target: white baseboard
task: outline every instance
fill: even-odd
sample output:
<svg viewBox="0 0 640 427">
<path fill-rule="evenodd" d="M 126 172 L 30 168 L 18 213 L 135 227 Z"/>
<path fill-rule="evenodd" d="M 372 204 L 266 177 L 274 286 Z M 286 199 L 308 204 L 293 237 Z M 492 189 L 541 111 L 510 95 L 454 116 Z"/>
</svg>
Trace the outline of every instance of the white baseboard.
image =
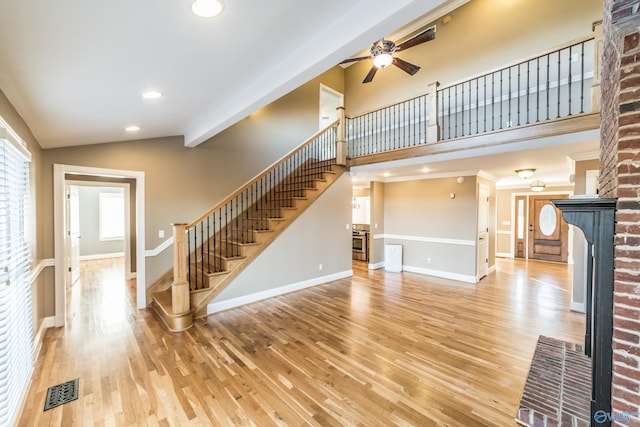
<svg viewBox="0 0 640 427">
<path fill-rule="evenodd" d="M 384 268 L 385 264 L 384 262 L 385 261 L 373 264 L 370 263 L 368 266 L 368 269 L 372 269 L 372 270 Z"/>
<path fill-rule="evenodd" d="M 50 328 L 55 326 L 55 319 L 52 315 L 51 317 L 45 317 L 42 321 L 33 341 L 33 358 L 34 364 L 39 354 L 46 329 Z"/>
<path fill-rule="evenodd" d="M 489 267 L 488 266 L 487 273 L 485 276 L 479 276 L 479 274 L 476 278 L 476 283 L 480 281 L 482 278 L 487 276 L 496 271 L 496 266 L 494 265 Z"/>
<path fill-rule="evenodd" d="M 424 269 L 424 268 L 408 266 L 409 265 L 403 265 L 403 270 L 409 272 L 427 275 L 436 277 L 454 280 L 473 284 L 477 283 L 476 276 L 465 275 L 436 270 Z"/>
<path fill-rule="evenodd" d="M 495 255 L 496 257 L 509 258 L 514 258 L 514 256 L 512 253 L 502 252 L 496 252 Z"/>
<path fill-rule="evenodd" d="M 346 271 L 319 277 L 296 283 L 275 288 L 231 299 L 218 302 L 214 302 L 207 305 L 207 314 L 211 314 L 226 310 L 273 297 L 300 290 L 321 284 L 340 279 L 353 276 L 353 270 Z"/>
<path fill-rule="evenodd" d="M 79 257 L 80 261 L 95 260 L 103 259 L 112 258 L 124 257 L 124 252 L 119 252 L 121 253 L 111 253 L 103 254 L 85 255 Z"/>
<path fill-rule="evenodd" d="M 580 303 L 571 301 L 570 310 L 573 311 L 582 313 L 586 313 L 586 310 L 585 303 Z"/>
</svg>

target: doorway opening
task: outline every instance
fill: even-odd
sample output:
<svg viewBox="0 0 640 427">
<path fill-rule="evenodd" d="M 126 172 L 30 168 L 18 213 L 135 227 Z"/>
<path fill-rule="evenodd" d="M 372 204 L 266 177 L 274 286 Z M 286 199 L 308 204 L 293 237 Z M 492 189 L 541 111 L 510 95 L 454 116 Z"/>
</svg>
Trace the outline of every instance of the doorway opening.
<svg viewBox="0 0 640 427">
<path fill-rule="evenodd" d="M 136 278 L 135 265 L 135 239 L 132 239 L 132 230 L 131 223 L 135 221 L 135 211 L 130 208 L 135 205 L 135 198 L 131 204 L 132 193 L 131 188 L 133 183 L 133 195 L 135 195 L 135 183 L 128 179 L 121 182 L 103 181 L 101 176 L 90 180 L 66 180 L 66 230 L 65 237 L 67 241 L 65 247 L 68 268 L 67 273 L 66 286 L 70 287 L 80 278 L 80 261 L 119 257 L 123 258 L 125 280 Z"/>
<path fill-rule="evenodd" d="M 564 220 L 560 211 L 555 207 L 551 201 L 557 199 L 564 199 L 569 196 L 565 192 L 556 194 L 532 195 L 514 195 L 514 211 L 513 216 L 514 220 L 513 253 L 515 258 L 520 258 L 567 263 L 573 263 L 571 255 L 571 230 L 569 226 Z"/>
<path fill-rule="evenodd" d="M 135 231 L 130 233 L 132 237 L 130 241 L 135 242 L 135 249 L 128 258 L 135 259 L 136 295 L 137 308 L 146 308 L 145 252 L 144 172 L 69 165 L 54 164 L 54 231 L 55 253 L 54 257 L 55 271 L 55 327 L 65 326 L 66 310 L 66 295 L 67 281 L 69 277 L 70 260 L 68 254 L 68 238 L 67 213 L 69 208 L 67 204 L 67 179 L 80 178 L 84 180 L 106 181 L 129 180 L 135 184 L 135 195 L 133 199 L 131 212 L 135 212 L 131 224 Z"/>
<path fill-rule="evenodd" d="M 323 84 L 320 84 L 320 94 L 319 117 L 319 128 L 320 130 L 324 129 L 338 119 L 337 108 L 344 106 L 344 95 L 341 93 Z"/>
</svg>

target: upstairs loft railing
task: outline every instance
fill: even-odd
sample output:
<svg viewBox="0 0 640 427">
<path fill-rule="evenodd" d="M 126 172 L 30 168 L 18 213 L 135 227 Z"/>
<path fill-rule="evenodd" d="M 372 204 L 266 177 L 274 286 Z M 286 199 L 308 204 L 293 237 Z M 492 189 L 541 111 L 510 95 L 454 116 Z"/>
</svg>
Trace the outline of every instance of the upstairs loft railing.
<svg viewBox="0 0 640 427">
<path fill-rule="evenodd" d="M 590 37 L 583 40 L 530 59 L 454 84 L 438 89 L 436 84 L 431 85 L 427 94 L 354 117 L 347 117 L 345 127 L 348 157 L 356 157 L 490 132 L 560 118 L 591 111 L 591 91 L 594 83 L 596 58 L 594 37 Z"/>
<path fill-rule="evenodd" d="M 206 213 L 190 224 L 174 224 L 174 257 L 173 308 L 174 313 L 183 313 L 189 311 L 189 292 L 207 288 L 209 275 L 224 270 L 226 260 L 240 256 L 240 244 L 252 242 L 255 231 L 268 229 L 269 218 L 278 218 L 282 207 L 287 207 L 291 200 L 290 196 L 303 196 L 305 188 L 313 186 L 313 179 L 331 168 L 336 163 L 337 135 L 340 122 L 335 122 L 295 149 L 223 200 Z"/>
</svg>

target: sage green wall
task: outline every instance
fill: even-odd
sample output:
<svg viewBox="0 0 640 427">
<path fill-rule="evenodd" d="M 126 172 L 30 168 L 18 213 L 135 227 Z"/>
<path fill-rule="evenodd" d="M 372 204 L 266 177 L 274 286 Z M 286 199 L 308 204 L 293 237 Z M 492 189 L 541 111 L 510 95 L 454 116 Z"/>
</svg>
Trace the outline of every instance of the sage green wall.
<svg viewBox="0 0 640 427">
<path fill-rule="evenodd" d="M 79 186 L 79 196 L 80 232 L 81 237 L 80 242 L 80 256 L 92 256 L 109 254 L 124 253 L 125 247 L 125 239 L 100 241 L 99 231 L 100 217 L 100 193 L 124 193 L 123 188 L 111 187 Z"/>
<path fill-rule="evenodd" d="M 170 223 L 192 221 L 220 200 L 318 131 L 319 87 L 321 83 L 343 92 L 343 69 L 335 67 L 195 148 L 184 148 L 182 137 L 177 136 L 44 150 L 41 170 L 45 184 L 40 187 L 43 197 L 45 227 L 53 230 L 53 163 L 145 172 L 146 249 L 155 249 L 166 239 L 158 239 L 158 230 L 163 229 L 167 238 L 172 234 Z M 146 264 L 147 286 L 169 269 L 172 261 L 171 250 L 166 250 L 156 257 L 148 257 Z M 53 258 L 53 233 L 48 233 L 43 239 L 45 257 Z"/>
<path fill-rule="evenodd" d="M 42 195 L 40 189 L 45 185 L 40 169 L 42 162 L 42 151 L 39 144 L 32 134 L 28 126 L 6 97 L 4 93 L 0 88 L 0 115 L 25 142 L 32 156 L 30 168 L 30 179 L 32 202 L 31 220 L 33 224 L 32 232 L 33 264 L 34 269 L 45 259 L 42 242 L 47 232 L 52 229 L 44 227 Z M 54 290 L 53 283 L 53 268 L 45 268 L 38 276 L 32 285 L 33 331 L 35 336 L 45 317 L 53 315 Z"/>
<path fill-rule="evenodd" d="M 346 69 L 346 110 L 348 115 L 356 115 L 389 104 L 404 100 L 426 92 L 429 84 L 438 80 L 443 86 L 510 64 L 527 57 L 539 54 L 592 32 L 592 23 L 602 19 L 603 11 L 602 0 L 473 0 L 451 13 L 452 20 L 446 26 L 440 21 L 431 23 L 437 25 L 436 39 L 399 53 L 399 57 L 422 67 L 416 75 L 410 76 L 396 67 L 380 70 L 370 84 L 360 83 L 371 67 L 370 61 L 360 61 Z"/>
</svg>

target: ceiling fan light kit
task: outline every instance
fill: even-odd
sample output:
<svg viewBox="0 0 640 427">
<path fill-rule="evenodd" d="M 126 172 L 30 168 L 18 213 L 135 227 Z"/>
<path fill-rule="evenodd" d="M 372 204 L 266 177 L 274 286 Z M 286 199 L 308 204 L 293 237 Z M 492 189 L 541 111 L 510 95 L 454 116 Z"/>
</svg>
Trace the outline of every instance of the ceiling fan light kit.
<svg viewBox="0 0 640 427">
<path fill-rule="evenodd" d="M 374 66 L 381 69 L 392 64 L 393 60 L 393 59 L 390 53 L 384 52 L 374 56 L 373 61 Z"/>
<path fill-rule="evenodd" d="M 393 41 L 387 40 L 383 38 L 375 42 L 370 49 L 372 55 L 352 58 L 342 61 L 341 64 L 353 62 L 368 59 L 373 59 L 373 65 L 369 72 L 362 83 L 368 83 L 372 81 L 378 69 L 385 68 L 390 65 L 394 65 L 404 71 L 409 75 L 413 75 L 419 71 L 421 67 L 417 65 L 410 63 L 400 58 L 393 56 L 394 53 L 434 39 L 435 35 L 436 27 L 432 26 L 418 34 L 396 45 Z"/>
</svg>

